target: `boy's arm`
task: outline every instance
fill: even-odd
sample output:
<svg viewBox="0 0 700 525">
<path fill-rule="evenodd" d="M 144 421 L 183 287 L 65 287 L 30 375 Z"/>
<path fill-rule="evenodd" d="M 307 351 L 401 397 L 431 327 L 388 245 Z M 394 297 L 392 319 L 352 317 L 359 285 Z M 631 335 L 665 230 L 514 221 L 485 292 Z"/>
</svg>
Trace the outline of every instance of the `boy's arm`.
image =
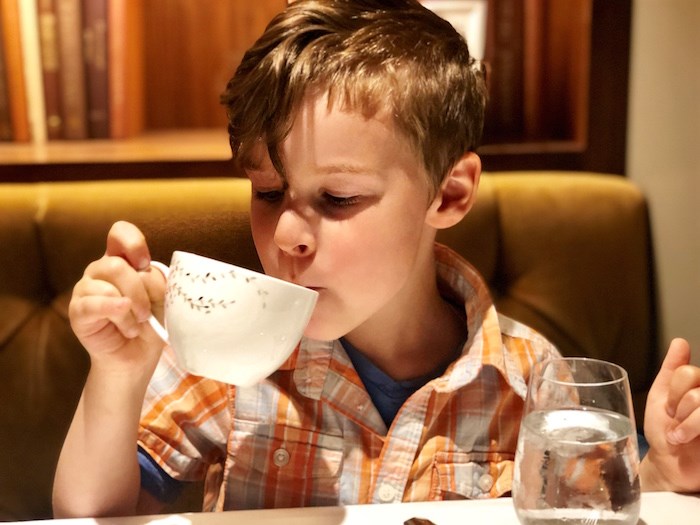
<svg viewBox="0 0 700 525">
<path fill-rule="evenodd" d="M 145 239 L 137 228 L 127 223 L 116 223 L 110 231 L 105 256 L 89 265 L 83 277 L 75 286 L 69 309 L 71 326 L 90 356 L 91 365 L 81 398 L 66 438 L 58 463 L 54 486 L 54 513 L 56 517 L 122 515 L 151 510 L 147 497 L 139 503 L 140 481 L 136 444 L 139 418 L 146 388 L 160 356 L 163 343 L 146 322 L 151 313 L 151 302 L 161 303 L 164 292 L 164 279 L 161 273 L 147 271 L 150 261 Z"/>
<path fill-rule="evenodd" d="M 130 515 L 153 509 L 139 509 L 140 475 L 136 452 L 136 445 L 139 415 L 148 377 L 120 376 L 102 368 L 101 364 L 93 362 L 84 390 L 68 433 L 59 459 L 54 486 L 53 504 L 55 517 Z"/>
<path fill-rule="evenodd" d="M 665 490 L 683 492 L 700 492 L 700 406 L 700 368 L 690 365 L 690 348 L 688 342 L 682 339 L 675 339 L 671 344 L 660 371 L 650 389 L 645 414 L 645 435 L 651 448 L 640 465 L 641 486 L 644 491 Z"/>
</svg>

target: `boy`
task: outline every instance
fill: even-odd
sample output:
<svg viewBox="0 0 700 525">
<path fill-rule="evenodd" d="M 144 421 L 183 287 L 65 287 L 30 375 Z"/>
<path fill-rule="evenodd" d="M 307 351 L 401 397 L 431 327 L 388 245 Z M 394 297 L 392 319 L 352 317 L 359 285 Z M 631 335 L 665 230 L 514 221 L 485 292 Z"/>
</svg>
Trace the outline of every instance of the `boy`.
<svg viewBox="0 0 700 525">
<path fill-rule="evenodd" d="M 496 313 L 483 280 L 467 263 L 434 241 L 436 231 L 461 221 L 474 201 L 481 168 L 476 149 L 482 126 L 486 93 L 481 69 L 469 55 L 466 44 L 449 25 L 412 0 L 300 0 L 275 19 L 245 57 L 222 98 L 228 111 L 231 146 L 252 184 L 251 225 L 256 248 L 266 273 L 318 290 L 319 301 L 301 343 L 289 361 L 266 380 L 251 388 L 237 388 L 183 373 L 145 321 L 162 306 L 164 278 L 151 270 L 145 238 L 133 225 L 117 222 L 109 233 L 105 257 L 89 265 L 74 291 L 70 307 L 71 325 L 91 356 L 91 369 L 57 469 L 54 497 L 56 516 L 156 513 L 184 480 L 206 479 L 204 510 L 217 510 L 501 496 L 510 490 L 513 459 L 527 378 L 533 364 L 557 353 L 548 342 L 528 328 Z M 688 490 L 700 489 L 700 477 L 682 467 L 699 463 L 700 411 L 696 411 L 700 370 L 688 365 L 688 344 L 676 341 L 649 396 L 647 435 L 652 447 L 641 468 L 643 487 Z"/>
</svg>

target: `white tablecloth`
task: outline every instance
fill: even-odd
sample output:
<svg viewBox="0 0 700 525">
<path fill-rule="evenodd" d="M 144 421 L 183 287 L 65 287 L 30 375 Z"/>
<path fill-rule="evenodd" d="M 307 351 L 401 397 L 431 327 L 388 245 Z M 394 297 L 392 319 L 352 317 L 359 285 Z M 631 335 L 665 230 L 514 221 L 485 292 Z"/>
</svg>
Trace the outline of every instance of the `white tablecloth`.
<svg viewBox="0 0 700 525">
<path fill-rule="evenodd" d="M 239 511 L 215 513 L 190 513 L 174 515 L 142 516 L 125 518 L 52 520 L 56 525 L 271 525 L 400 525 L 412 517 L 426 518 L 438 525 L 484 524 L 489 525 L 519 525 L 510 497 L 488 500 L 474 500 L 376 505 L 360 505 L 356 506 Z M 667 492 L 643 493 L 640 525 L 669 525 L 700 524 L 700 496 L 678 494 Z M 47 525 L 46 521 L 34 523 Z M 20 522 L 24 525 L 31 522 Z"/>
</svg>

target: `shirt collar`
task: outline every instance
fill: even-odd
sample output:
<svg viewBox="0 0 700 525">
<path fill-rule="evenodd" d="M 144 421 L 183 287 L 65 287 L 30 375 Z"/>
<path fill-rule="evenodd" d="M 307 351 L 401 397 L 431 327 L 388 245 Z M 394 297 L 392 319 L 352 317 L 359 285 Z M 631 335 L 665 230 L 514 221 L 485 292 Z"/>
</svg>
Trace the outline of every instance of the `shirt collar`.
<svg viewBox="0 0 700 525">
<path fill-rule="evenodd" d="M 523 375 L 505 349 L 500 324 L 503 318 L 497 313 L 487 285 L 476 269 L 455 252 L 442 244 L 436 243 L 435 250 L 438 283 L 442 294 L 452 302 L 464 305 L 467 322 L 468 337 L 460 357 L 449 366 L 444 374 L 430 383 L 436 391 L 449 392 L 459 389 L 474 380 L 484 366 L 493 366 L 520 397 L 525 398 L 526 384 Z M 353 368 L 339 341 L 319 341 L 303 338 L 295 351 L 279 369 L 294 371 L 294 379 L 300 393 L 311 398 L 320 399 L 331 367 L 341 372 L 346 367 Z M 359 389 L 363 389 L 361 381 L 354 370 L 342 375 Z"/>
<path fill-rule="evenodd" d="M 473 381 L 484 366 L 491 366 L 498 370 L 505 380 L 523 398 L 525 394 L 524 380 L 520 374 L 514 373 L 504 346 L 500 323 L 501 319 L 494 306 L 488 286 L 477 270 L 454 251 L 446 246 L 436 243 L 435 250 L 438 282 L 443 295 L 464 305 L 468 332 L 468 337 L 461 355 L 447 370 L 444 375 L 436 380 L 435 388 L 439 391 L 453 391 Z"/>
</svg>

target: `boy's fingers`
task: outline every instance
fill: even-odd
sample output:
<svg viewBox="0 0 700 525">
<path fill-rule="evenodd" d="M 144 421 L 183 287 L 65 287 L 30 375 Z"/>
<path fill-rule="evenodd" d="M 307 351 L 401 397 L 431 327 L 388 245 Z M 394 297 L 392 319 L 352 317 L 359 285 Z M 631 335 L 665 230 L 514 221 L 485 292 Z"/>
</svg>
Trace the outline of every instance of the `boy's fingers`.
<svg viewBox="0 0 700 525">
<path fill-rule="evenodd" d="M 86 296 L 79 300 L 71 303 L 73 325 L 78 334 L 88 337 L 103 330 L 111 323 L 125 338 L 133 338 L 139 335 L 141 328 L 130 310 L 131 302 L 127 297 Z"/>
<path fill-rule="evenodd" d="M 688 342 L 683 339 L 677 338 L 672 341 L 670 345 L 659 372 L 651 388 L 654 390 L 661 389 L 666 395 L 666 411 L 670 417 L 675 417 L 678 404 L 682 396 L 685 391 L 678 388 L 674 385 L 676 372 L 681 366 L 688 365 L 690 358 L 690 350 Z"/>
<path fill-rule="evenodd" d="M 123 257 L 135 270 L 144 270 L 149 267 L 151 258 L 149 250 L 143 233 L 134 225 L 125 221 L 120 221 L 113 224 L 107 236 L 107 243 L 105 255 L 112 256 Z"/>
<path fill-rule="evenodd" d="M 668 403 L 670 407 L 675 407 L 673 416 L 676 420 L 681 421 L 688 417 L 692 412 L 700 406 L 700 369 L 690 365 L 685 365 L 678 368 L 674 373 L 668 396 Z"/>
<path fill-rule="evenodd" d="M 160 269 L 155 266 L 151 266 L 147 269 L 139 272 L 139 276 L 152 303 L 162 303 L 164 296 L 167 282 L 166 277 Z"/>
<path fill-rule="evenodd" d="M 151 302 L 147 291 L 139 275 L 126 260 L 118 256 L 104 256 L 103 258 L 90 264 L 86 271 L 86 276 L 93 281 L 88 281 L 88 285 L 91 289 L 90 294 L 101 294 L 96 290 L 100 282 L 109 283 L 120 295 L 131 298 L 133 313 L 139 321 L 145 321 L 151 314 Z"/>
<path fill-rule="evenodd" d="M 666 437 L 667 441 L 672 445 L 678 445 L 690 442 L 700 436 L 700 407 L 696 407 L 682 422 L 672 429 L 667 432 Z"/>
<path fill-rule="evenodd" d="M 674 339 L 671 343 L 657 375 L 651 387 L 652 390 L 663 389 L 668 389 L 672 381 L 673 374 L 677 368 L 689 363 L 690 353 L 688 343 L 682 339 Z"/>
</svg>

